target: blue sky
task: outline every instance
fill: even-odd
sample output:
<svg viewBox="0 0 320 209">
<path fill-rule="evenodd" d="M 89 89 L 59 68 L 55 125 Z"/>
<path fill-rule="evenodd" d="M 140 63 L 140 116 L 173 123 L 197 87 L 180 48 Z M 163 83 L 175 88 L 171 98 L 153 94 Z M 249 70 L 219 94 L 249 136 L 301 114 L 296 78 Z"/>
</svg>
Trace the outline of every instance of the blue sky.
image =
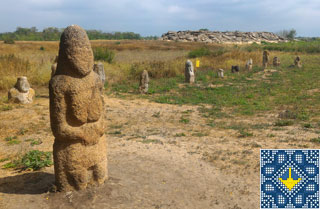
<svg viewBox="0 0 320 209">
<path fill-rule="evenodd" d="M 72 24 L 77 24 L 86 29 L 98 29 L 106 32 L 123 31 L 121 32 L 130 31 L 146 35 L 160 35 L 170 30 L 197 30 L 201 28 L 208 28 L 209 30 L 230 31 L 238 30 L 243 31 L 268 31 L 275 32 L 285 29 L 295 28 L 299 36 L 320 36 L 320 0 L 111 0 L 2 0 L 0 10 L 0 32 L 14 31 L 18 26 L 23 27 L 30 27 L 34 26 L 41 30 L 46 27 L 52 26 L 62 28 Z"/>
</svg>

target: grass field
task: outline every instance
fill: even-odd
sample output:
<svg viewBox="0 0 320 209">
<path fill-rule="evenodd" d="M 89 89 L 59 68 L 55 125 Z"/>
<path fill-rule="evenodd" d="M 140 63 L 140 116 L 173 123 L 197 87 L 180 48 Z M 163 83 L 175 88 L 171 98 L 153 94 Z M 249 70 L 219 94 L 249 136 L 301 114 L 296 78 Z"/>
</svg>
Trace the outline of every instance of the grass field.
<svg viewBox="0 0 320 209">
<path fill-rule="evenodd" d="M 318 52 L 319 46 L 319 41 L 307 42 L 270 44 L 230 45 L 208 45 L 197 43 L 163 42 L 159 41 L 92 41 L 92 48 L 107 48 L 114 52 L 115 56 L 111 63 L 103 62 L 104 64 L 107 82 L 106 87 L 106 93 L 122 97 L 143 97 L 160 103 L 179 104 L 198 104 L 209 105 L 202 110 L 205 117 L 218 117 L 230 115 L 253 115 L 263 111 L 278 110 L 289 110 L 295 113 L 297 120 L 308 120 L 319 117 L 320 111 L 320 98 L 319 93 L 320 61 Z M 17 76 L 22 75 L 27 76 L 31 85 L 37 88 L 46 87 L 50 78 L 51 70 L 51 65 L 58 52 L 58 42 L 17 42 L 13 44 L 0 43 L 0 91 L 5 92 L 14 85 Z M 190 60 L 200 59 L 201 65 L 196 71 L 196 85 L 185 85 L 183 75 L 185 62 L 188 56 L 194 57 Z M 261 66 L 262 52 L 265 48 L 270 50 L 270 61 L 275 55 L 281 59 L 281 66 L 276 68 L 271 67 L 265 70 Z M 149 90 L 149 94 L 140 96 L 138 92 L 138 79 L 141 72 L 147 69 L 151 78 Z M 302 56 L 303 68 L 299 69 L 291 66 L 296 55 Z M 249 57 L 253 59 L 254 67 L 252 72 L 245 71 L 245 64 Z M 230 72 L 231 65 L 240 65 L 241 71 L 238 75 Z M 218 79 L 216 71 L 220 68 L 225 69 L 225 79 Z"/>
</svg>

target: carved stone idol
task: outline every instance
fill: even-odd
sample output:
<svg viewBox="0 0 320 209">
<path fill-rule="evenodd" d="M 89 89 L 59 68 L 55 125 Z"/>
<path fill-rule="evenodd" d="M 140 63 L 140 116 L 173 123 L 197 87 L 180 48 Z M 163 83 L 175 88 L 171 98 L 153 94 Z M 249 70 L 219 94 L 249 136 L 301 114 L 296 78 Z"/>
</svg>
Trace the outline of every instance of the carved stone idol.
<svg viewBox="0 0 320 209">
<path fill-rule="evenodd" d="M 104 87 L 106 79 L 104 70 L 104 66 L 102 62 L 101 64 L 100 61 L 98 64 L 94 64 L 94 68 L 93 69 L 96 74 L 97 72 L 97 74 L 99 77 Z"/>
<path fill-rule="evenodd" d="M 294 61 L 294 65 L 299 68 L 303 67 L 302 66 L 301 58 L 298 56 L 297 56 Z"/>
<path fill-rule="evenodd" d="M 263 67 L 266 68 L 268 67 L 269 57 L 269 52 L 265 50 L 263 53 Z"/>
<path fill-rule="evenodd" d="M 280 66 L 280 60 L 276 55 L 273 59 L 273 66 L 276 67 Z"/>
<path fill-rule="evenodd" d="M 140 78 L 139 89 L 140 93 L 146 93 L 148 92 L 148 88 L 149 78 L 148 72 L 149 71 L 145 70 L 141 73 Z"/>
<path fill-rule="evenodd" d="M 51 78 L 49 86 L 50 106 L 50 116 L 51 128 L 55 139 L 53 147 L 55 178 L 55 181 L 58 191 L 83 190 L 89 185 L 99 185 L 104 183 L 107 178 L 107 147 L 105 135 L 104 118 L 104 103 L 102 94 L 103 86 L 99 76 L 93 70 L 94 62 L 92 48 L 85 30 L 75 24 L 66 28 L 61 36 L 56 74 Z"/>
<path fill-rule="evenodd" d="M 15 85 L 14 88 L 11 88 L 8 93 L 8 98 L 9 102 L 12 102 L 22 104 L 28 104 L 33 102 L 33 98 L 35 94 L 35 92 L 31 87 L 30 89 L 30 85 L 27 79 L 27 77 L 21 76 L 20 78 L 19 76 Z"/>
<path fill-rule="evenodd" d="M 189 83 L 191 84 L 195 82 L 195 76 L 193 64 L 190 60 L 187 60 L 185 67 L 185 82 Z"/>
</svg>

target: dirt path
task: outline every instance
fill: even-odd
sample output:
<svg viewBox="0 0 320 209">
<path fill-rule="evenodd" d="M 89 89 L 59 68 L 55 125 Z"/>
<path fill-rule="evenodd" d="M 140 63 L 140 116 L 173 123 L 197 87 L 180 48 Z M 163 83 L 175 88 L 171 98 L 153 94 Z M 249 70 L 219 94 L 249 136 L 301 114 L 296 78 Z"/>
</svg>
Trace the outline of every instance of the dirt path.
<svg viewBox="0 0 320 209">
<path fill-rule="evenodd" d="M 110 180 L 102 187 L 90 189 L 84 192 L 62 193 L 47 193 L 48 189 L 54 182 L 53 171 L 52 167 L 44 169 L 39 172 L 28 172 L 18 173 L 14 170 L 0 169 L 0 208 L 122 208 L 209 208 L 238 209 L 259 208 L 259 148 L 283 148 L 320 147 L 310 142 L 310 138 L 318 136 L 315 132 L 294 126 L 279 129 L 275 129 L 272 125 L 276 119 L 276 114 L 269 113 L 252 118 L 237 117 L 215 120 L 220 126 L 208 127 L 208 119 L 201 116 L 197 106 L 180 106 L 154 103 L 144 100 L 125 100 L 113 98 L 106 98 L 106 135 L 108 139 L 108 167 Z M 32 149 L 38 149 L 44 151 L 51 151 L 53 140 L 49 125 L 48 98 L 37 98 L 34 104 L 26 106 L 16 106 L 11 110 L 0 112 L 0 159 L 7 157 L 11 158 Z M 252 129 L 253 137 L 239 138 L 239 130 L 221 128 L 231 124 L 240 124 L 259 125 L 264 127 L 259 129 Z M 2 139 L 14 135 L 21 143 L 12 145 Z M 31 146 L 28 139 L 41 140 L 41 145 Z M 7 162 L 1 162 L 1 166 Z"/>
</svg>

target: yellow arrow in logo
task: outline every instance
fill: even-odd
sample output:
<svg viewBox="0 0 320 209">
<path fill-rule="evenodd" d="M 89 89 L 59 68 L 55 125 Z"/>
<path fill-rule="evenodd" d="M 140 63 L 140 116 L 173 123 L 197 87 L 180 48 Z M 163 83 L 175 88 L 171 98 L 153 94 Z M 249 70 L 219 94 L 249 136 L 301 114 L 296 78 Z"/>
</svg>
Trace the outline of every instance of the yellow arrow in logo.
<svg viewBox="0 0 320 209">
<path fill-rule="evenodd" d="M 280 181 L 291 191 L 291 190 L 294 186 L 300 182 L 301 178 L 299 178 L 296 180 L 294 180 L 291 176 L 291 168 L 289 168 L 289 178 L 288 176 L 287 180 L 283 180 L 282 178 L 279 178 Z"/>
</svg>

